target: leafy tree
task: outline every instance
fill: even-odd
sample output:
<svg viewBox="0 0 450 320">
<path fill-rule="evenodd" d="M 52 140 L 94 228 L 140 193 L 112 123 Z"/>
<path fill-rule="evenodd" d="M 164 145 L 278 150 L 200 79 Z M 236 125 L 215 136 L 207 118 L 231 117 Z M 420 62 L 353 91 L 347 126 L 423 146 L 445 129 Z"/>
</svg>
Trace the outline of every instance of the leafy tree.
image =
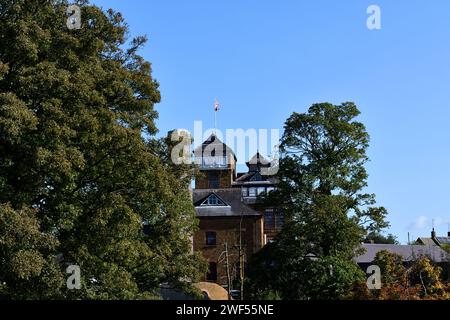
<svg viewBox="0 0 450 320">
<path fill-rule="evenodd" d="M 363 124 L 354 120 L 360 113 L 353 103 L 338 105 L 323 103 L 313 105 L 305 114 L 293 113 L 286 122 L 280 148 L 282 153 L 279 172 L 280 182 L 277 191 L 272 193 L 265 199 L 268 204 L 275 205 L 285 216 L 286 224 L 274 243 L 260 252 L 253 261 L 250 270 L 249 290 L 256 296 L 268 290 L 280 292 L 284 299 L 336 299 L 344 296 L 354 282 L 363 279 L 363 273 L 352 260 L 367 232 L 377 231 L 387 226 L 385 221 L 386 211 L 383 207 L 375 207 L 375 196 L 362 191 L 367 185 L 367 173 L 364 166 L 368 159 L 366 152 L 369 142 L 369 137 Z"/>
<path fill-rule="evenodd" d="M 371 232 L 365 237 L 364 242 L 372 242 L 376 244 L 394 244 L 398 245 L 399 243 L 397 239 L 397 237 L 392 234 L 389 234 L 386 236 L 379 232 Z"/>
<path fill-rule="evenodd" d="M 56 259 L 51 254 L 58 245 L 58 241 L 52 234 L 43 234 L 40 232 L 39 223 L 36 217 L 36 211 L 31 209 L 14 210 L 8 205 L 0 205 L 0 248 L 1 266 L 0 273 L 2 280 L 0 283 L 0 296 L 8 295 L 12 298 L 21 298 L 23 293 L 30 299 L 38 299 L 45 298 L 49 299 L 58 297 L 62 294 L 61 289 L 64 282 Z"/>
<path fill-rule="evenodd" d="M 188 178 L 168 165 L 152 141 L 157 130 L 154 121 L 158 115 L 153 106 L 161 100 L 158 85 L 151 75 L 151 64 L 138 55 L 138 50 L 146 41 L 145 36 L 127 40 L 128 28 L 120 13 L 110 10 L 106 12 L 83 1 L 79 2 L 82 12 L 82 29 L 67 29 L 67 1 L 10 0 L 0 3 L 0 227 L 2 240 L 0 244 L 0 298 L 24 299 L 29 298 L 139 299 L 154 298 L 160 283 L 167 281 L 183 287 L 198 277 L 198 259 L 190 253 L 192 235 L 196 226 L 195 215 L 188 190 Z M 65 286 L 65 267 L 70 263 L 81 267 L 82 290 L 70 291 Z M 147 234 L 142 232 L 144 222 Z"/>
<path fill-rule="evenodd" d="M 403 265 L 403 256 L 390 252 L 386 250 L 382 250 L 377 253 L 372 265 L 376 265 L 380 267 L 382 278 L 381 280 L 384 286 L 400 285 L 404 285 L 407 280 L 405 277 L 406 275 L 406 269 Z"/>
<path fill-rule="evenodd" d="M 384 250 L 378 252 L 373 262 L 374 265 L 379 265 L 381 272 L 381 278 L 382 286 L 380 290 L 373 290 L 369 291 L 365 283 L 360 283 L 354 286 L 350 298 L 354 299 L 369 300 L 418 300 L 422 299 L 431 300 L 444 300 L 450 298 L 450 286 L 445 284 L 442 278 L 442 269 L 432 263 L 430 259 L 424 256 L 418 257 L 405 266 L 403 263 L 403 259 L 400 255 Z"/>
</svg>

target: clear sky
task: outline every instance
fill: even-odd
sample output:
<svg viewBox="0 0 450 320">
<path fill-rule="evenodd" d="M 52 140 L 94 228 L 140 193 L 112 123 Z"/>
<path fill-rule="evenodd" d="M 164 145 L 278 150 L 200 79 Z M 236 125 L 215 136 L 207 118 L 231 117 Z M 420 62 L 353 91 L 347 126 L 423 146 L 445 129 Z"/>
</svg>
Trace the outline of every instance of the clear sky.
<svg viewBox="0 0 450 320">
<path fill-rule="evenodd" d="M 213 103 L 216 97 L 222 106 L 217 119 L 219 129 L 282 128 L 284 121 L 293 111 L 305 112 L 312 103 L 354 101 L 362 112 L 360 119 L 366 126 L 371 136 L 369 172 L 369 191 L 377 194 L 378 203 L 389 209 L 390 231 L 406 243 L 408 230 L 413 238 L 430 235 L 433 218 L 438 234 L 446 235 L 450 219 L 450 1 L 446 0 L 348 0 L 342 1 L 326 0 L 193 0 L 189 1 L 153 0 L 98 0 L 95 4 L 122 12 L 130 27 L 132 35 L 148 35 L 149 42 L 141 54 L 153 64 L 154 76 L 161 84 L 162 102 L 157 106 L 160 116 L 157 123 L 162 134 L 173 128 L 193 129 L 194 121 L 201 119 L 206 127 L 214 127 Z M 369 30 L 366 25 L 368 6 L 373 4 L 381 7 L 381 30 Z"/>
</svg>

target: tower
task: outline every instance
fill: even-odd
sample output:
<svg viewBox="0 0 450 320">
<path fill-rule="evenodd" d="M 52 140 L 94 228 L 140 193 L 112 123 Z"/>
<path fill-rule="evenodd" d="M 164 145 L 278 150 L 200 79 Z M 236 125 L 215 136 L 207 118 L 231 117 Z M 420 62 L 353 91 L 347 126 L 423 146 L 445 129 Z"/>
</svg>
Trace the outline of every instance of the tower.
<svg viewBox="0 0 450 320">
<path fill-rule="evenodd" d="M 233 151 L 213 133 L 201 145 L 194 150 L 196 164 L 200 167 L 201 176 L 196 179 L 195 184 L 195 189 L 216 189 L 231 188 L 236 176 L 236 165 L 237 159 Z"/>
</svg>

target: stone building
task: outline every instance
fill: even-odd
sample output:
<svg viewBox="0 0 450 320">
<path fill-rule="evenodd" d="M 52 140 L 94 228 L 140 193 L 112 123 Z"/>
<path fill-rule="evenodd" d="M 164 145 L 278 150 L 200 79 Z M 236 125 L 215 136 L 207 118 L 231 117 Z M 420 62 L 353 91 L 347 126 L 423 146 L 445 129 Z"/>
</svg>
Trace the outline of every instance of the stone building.
<svg viewBox="0 0 450 320">
<path fill-rule="evenodd" d="M 237 159 L 233 151 L 213 134 L 194 151 L 196 162 L 200 169 L 201 175 L 195 182 L 195 187 L 192 192 L 194 205 L 199 222 L 199 229 L 194 236 L 193 245 L 195 251 L 200 251 L 209 263 L 209 271 L 205 276 L 205 281 L 214 282 L 226 287 L 230 278 L 231 282 L 241 277 L 245 271 L 245 266 L 249 258 L 260 249 L 278 233 L 283 224 L 282 216 L 273 208 L 261 206 L 258 202 L 258 196 L 275 189 L 277 182 L 276 177 L 265 175 L 264 168 L 268 168 L 271 164 L 258 153 L 247 164 L 249 172 L 237 173 L 236 168 Z"/>
</svg>

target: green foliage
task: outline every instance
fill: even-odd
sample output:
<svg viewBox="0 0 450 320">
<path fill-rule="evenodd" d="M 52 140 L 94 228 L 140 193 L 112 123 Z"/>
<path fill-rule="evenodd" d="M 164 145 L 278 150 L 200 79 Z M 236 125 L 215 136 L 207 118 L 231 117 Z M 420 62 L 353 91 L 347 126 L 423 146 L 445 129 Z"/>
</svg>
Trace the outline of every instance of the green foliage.
<svg viewBox="0 0 450 320">
<path fill-rule="evenodd" d="M 253 261 L 250 270 L 250 289 L 254 297 L 267 290 L 279 291 L 284 299 L 336 299 L 344 296 L 354 282 L 362 279 L 363 273 L 352 260 L 367 232 L 378 231 L 386 226 L 385 217 L 387 213 L 383 207 L 375 207 L 375 195 L 361 192 L 367 185 L 367 174 L 364 166 L 368 159 L 366 152 L 369 142 L 369 137 L 363 124 L 353 120 L 360 114 L 354 103 L 346 103 L 337 106 L 326 103 L 313 105 L 306 114 L 295 113 L 286 121 L 281 146 L 282 156 L 280 162 L 279 176 L 281 181 L 276 192 L 270 194 L 265 200 L 268 205 L 274 205 L 285 215 L 286 225 L 273 244 L 264 249 Z"/>
<path fill-rule="evenodd" d="M 157 116 L 154 106 L 160 99 L 158 84 L 151 76 L 151 65 L 136 53 L 145 42 L 145 37 L 127 40 L 128 28 L 120 13 L 103 11 L 82 1 L 82 30 L 69 30 L 66 26 L 67 1 L 2 1 L 0 8 L 0 200 L 2 206 L 0 225 L 4 239 L 0 244 L 0 298 L 119 299 L 153 299 L 160 283 L 169 282 L 182 287 L 189 287 L 187 280 L 195 281 L 200 270 L 198 257 L 190 253 L 191 237 L 196 227 L 195 214 L 188 189 L 191 172 L 172 168 L 161 155 L 152 137 L 157 131 L 154 121 Z M 76 264 L 81 267 L 82 289 L 71 291 L 65 289 L 65 264 Z M 148 236 L 142 232 L 143 222 L 147 224 Z M 62 260 L 56 264 L 55 256 Z"/>
<path fill-rule="evenodd" d="M 379 266 L 382 276 L 381 280 L 384 286 L 403 284 L 405 280 L 403 279 L 406 269 L 403 265 L 403 256 L 390 252 L 386 250 L 378 251 L 372 264 Z"/>
<path fill-rule="evenodd" d="M 398 245 L 400 244 L 397 239 L 393 234 L 389 234 L 386 236 L 379 232 L 372 231 L 374 232 L 371 232 L 365 237 L 364 242 L 368 243 L 381 244 L 394 244 Z"/>
<path fill-rule="evenodd" d="M 440 247 L 449 254 L 450 254 L 450 246 L 449 244 L 445 244 Z"/>
<path fill-rule="evenodd" d="M 443 281 L 442 274 L 442 269 L 436 265 L 428 258 L 424 256 L 415 257 L 412 261 L 404 265 L 402 256 L 385 250 L 378 252 L 372 264 L 379 266 L 381 271 L 381 279 L 382 285 L 380 290 L 367 290 L 367 286 L 361 283 L 353 288 L 349 298 L 353 299 L 368 300 L 445 300 L 450 298 L 450 286 Z"/>
<path fill-rule="evenodd" d="M 36 211 L 31 209 L 14 210 L 9 204 L 0 205 L 0 255 L 1 259 L 0 270 L 0 278 L 2 282 L 0 286 L 0 296 L 11 299 L 20 298 L 24 295 L 31 299 L 35 299 L 54 298 L 60 296 L 60 289 L 63 283 L 62 275 L 57 264 L 56 258 L 52 253 L 58 245 L 58 240 L 53 236 L 49 234 L 44 234 L 40 232 L 40 226 L 36 216 Z M 40 288 L 34 292 L 33 288 Z"/>
</svg>

